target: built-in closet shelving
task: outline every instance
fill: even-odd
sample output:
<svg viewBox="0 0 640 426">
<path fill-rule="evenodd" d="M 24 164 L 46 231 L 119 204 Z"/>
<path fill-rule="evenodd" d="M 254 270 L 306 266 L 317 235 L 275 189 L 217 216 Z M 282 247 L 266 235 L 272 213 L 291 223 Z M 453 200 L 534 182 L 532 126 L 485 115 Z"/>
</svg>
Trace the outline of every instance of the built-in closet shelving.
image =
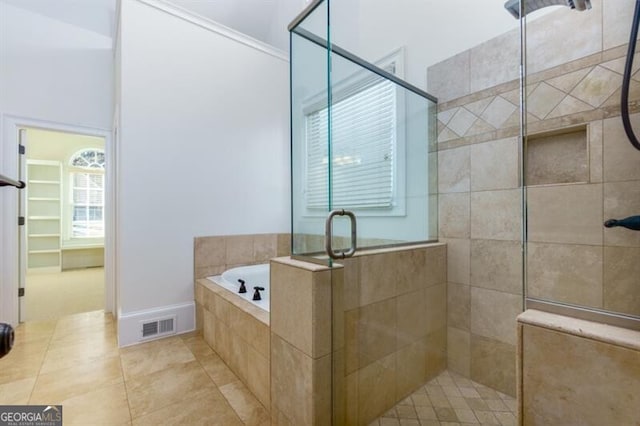
<svg viewBox="0 0 640 426">
<path fill-rule="evenodd" d="M 27 170 L 26 209 L 27 265 L 29 269 L 51 270 L 61 271 L 61 229 L 62 205 L 61 201 L 62 191 L 62 167 L 60 161 L 27 160 Z"/>
</svg>

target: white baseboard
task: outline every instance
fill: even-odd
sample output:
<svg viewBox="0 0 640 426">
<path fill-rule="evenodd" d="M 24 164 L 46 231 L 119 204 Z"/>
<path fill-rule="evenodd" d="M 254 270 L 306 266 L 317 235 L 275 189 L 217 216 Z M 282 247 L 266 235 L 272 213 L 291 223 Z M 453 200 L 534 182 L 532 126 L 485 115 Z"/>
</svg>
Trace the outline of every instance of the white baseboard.
<svg viewBox="0 0 640 426">
<path fill-rule="evenodd" d="M 129 346 L 161 338 L 168 337 L 166 334 L 155 338 L 142 338 L 141 326 L 141 322 L 166 317 L 175 316 L 175 331 L 172 335 L 187 333 L 195 330 L 195 301 L 183 304 L 173 305 L 128 313 L 120 313 L 118 320 L 118 343 L 120 347 Z"/>
</svg>

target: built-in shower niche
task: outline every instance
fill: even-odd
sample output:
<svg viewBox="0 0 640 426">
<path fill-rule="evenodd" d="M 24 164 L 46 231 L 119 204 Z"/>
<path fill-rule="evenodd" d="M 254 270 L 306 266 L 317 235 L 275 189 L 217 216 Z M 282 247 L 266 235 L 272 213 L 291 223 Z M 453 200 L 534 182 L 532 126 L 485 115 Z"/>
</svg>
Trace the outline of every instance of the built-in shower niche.
<svg viewBox="0 0 640 426">
<path fill-rule="evenodd" d="M 585 183 L 589 181 L 589 160 L 587 140 L 587 125 L 531 135 L 527 137 L 526 148 L 526 182 L 527 186 L 538 185 L 576 183 Z"/>
</svg>

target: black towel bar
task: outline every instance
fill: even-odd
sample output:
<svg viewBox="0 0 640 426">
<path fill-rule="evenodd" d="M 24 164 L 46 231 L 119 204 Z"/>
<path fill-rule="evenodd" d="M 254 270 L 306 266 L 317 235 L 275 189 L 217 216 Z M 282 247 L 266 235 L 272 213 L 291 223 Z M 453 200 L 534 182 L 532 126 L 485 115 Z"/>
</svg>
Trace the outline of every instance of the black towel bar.
<svg viewBox="0 0 640 426">
<path fill-rule="evenodd" d="M 25 182 L 21 181 L 17 181 L 9 178 L 1 174 L 0 175 L 0 187 L 7 186 L 13 186 L 20 189 L 25 188 L 26 186 Z"/>
</svg>

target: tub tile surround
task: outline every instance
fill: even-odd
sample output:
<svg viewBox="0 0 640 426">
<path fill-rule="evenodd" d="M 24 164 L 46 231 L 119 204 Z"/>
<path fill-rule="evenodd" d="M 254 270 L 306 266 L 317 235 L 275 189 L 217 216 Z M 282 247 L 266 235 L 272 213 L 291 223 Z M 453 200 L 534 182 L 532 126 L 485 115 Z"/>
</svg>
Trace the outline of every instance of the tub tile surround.
<svg viewBox="0 0 640 426">
<path fill-rule="evenodd" d="M 290 234 L 256 234 L 248 235 L 197 237 L 194 243 L 194 263 L 196 314 L 196 326 L 202 333 L 207 344 L 213 348 L 230 368 L 267 409 L 271 406 L 270 371 L 270 317 L 269 313 L 205 279 L 206 276 L 217 275 L 232 267 L 265 263 L 276 256 L 288 254 L 290 247 Z"/>
<path fill-rule="evenodd" d="M 528 310 L 518 317 L 519 337 L 518 347 L 519 371 L 518 385 L 522 398 L 520 413 L 521 424 L 525 426 L 559 424 L 601 425 L 605 424 L 636 425 L 640 415 L 640 332 L 533 310 Z"/>
<path fill-rule="evenodd" d="M 539 163 L 528 166 L 547 176 L 550 165 L 569 145 L 581 148 L 582 156 L 552 178 L 559 182 L 528 187 L 528 224 L 529 238 L 527 263 L 530 295 L 640 316 L 640 279 L 633 259 L 640 247 L 640 235 L 621 228 L 604 229 L 602 222 L 609 218 L 622 218 L 639 213 L 640 155 L 630 147 L 620 123 L 620 88 L 633 5 L 630 1 L 594 0 L 592 10 L 578 14 L 565 7 L 527 24 L 527 135 L 551 136 L 544 142 L 555 146 L 533 145 L 532 158 Z M 438 113 L 439 195 L 439 238 L 448 244 L 448 369 L 511 395 L 515 395 L 515 315 L 522 311 L 521 199 L 518 139 L 519 130 L 518 29 L 436 64 L 428 69 L 428 91 L 439 98 Z M 630 105 L 634 127 L 640 128 L 638 72 L 636 68 L 631 86 Z M 583 128 L 581 139 L 564 140 L 561 133 Z M 504 52 L 515 52 L 504 62 L 497 60 Z M 456 116 L 465 118 L 465 127 L 454 121 Z M 506 372 L 501 378 L 492 373 L 492 369 Z M 488 354 L 495 354 L 493 361 L 487 362 Z M 513 324 L 508 333 L 504 324 Z M 574 30 L 584 27 L 589 33 Z"/>
<path fill-rule="evenodd" d="M 194 243 L 194 278 L 198 279 L 220 274 L 226 270 L 235 267 L 262 263 L 266 263 L 272 258 L 290 254 L 291 240 L 290 234 L 256 234 L 196 237 Z"/>
<path fill-rule="evenodd" d="M 227 290 L 216 285 L 205 279 L 201 279 L 196 282 L 196 296 L 201 295 L 196 301 L 202 308 L 202 332 L 204 340 L 219 356 L 265 407 L 270 407 L 270 346 L 269 313 L 236 296 Z"/>
</svg>

